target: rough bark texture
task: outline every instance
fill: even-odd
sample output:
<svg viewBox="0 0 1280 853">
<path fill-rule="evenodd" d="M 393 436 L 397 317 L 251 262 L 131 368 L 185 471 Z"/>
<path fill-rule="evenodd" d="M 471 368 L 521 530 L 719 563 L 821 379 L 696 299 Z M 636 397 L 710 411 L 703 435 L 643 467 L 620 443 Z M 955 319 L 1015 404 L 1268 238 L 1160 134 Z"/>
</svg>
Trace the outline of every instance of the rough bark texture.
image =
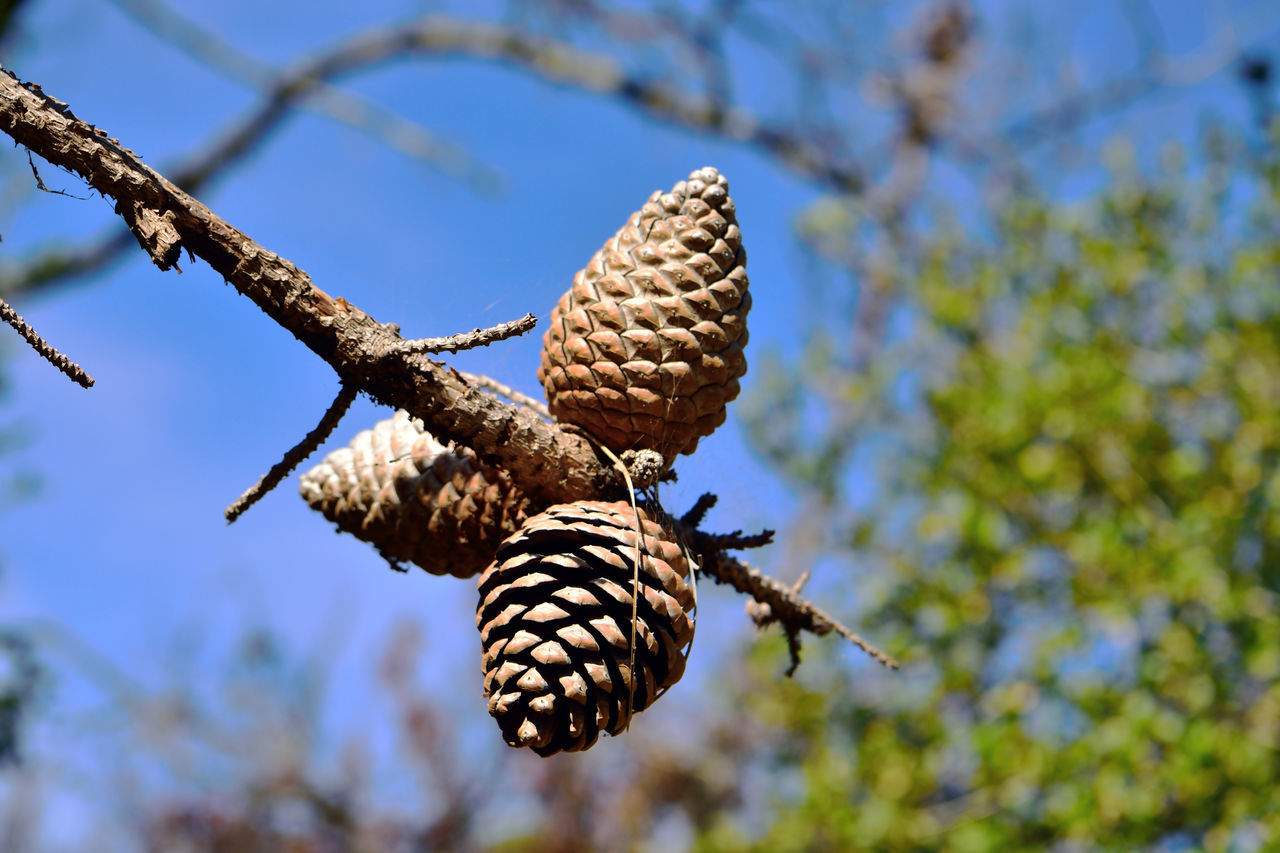
<svg viewBox="0 0 1280 853">
<path fill-rule="evenodd" d="M 466 383 L 456 372 L 408 348 L 396 325 L 379 323 L 357 307 L 316 287 L 306 273 L 238 231 L 149 167 L 105 132 L 76 118 L 67 106 L 7 72 L 0 74 L 0 129 L 50 162 L 77 173 L 93 188 L 117 201 L 116 208 L 150 257 L 162 271 L 173 268 L 183 249 L 203 260 L 285 329 L 332 366 L 341 378 L 387 405 L 408 410 L 439 437 L 471 446 L 482 458 L 505 467 L 527 492 L 552 503 L 596 497 L 615 480 L 585 439 L 544 422 L 534 414 L 501 402 Z"/>
</svg>

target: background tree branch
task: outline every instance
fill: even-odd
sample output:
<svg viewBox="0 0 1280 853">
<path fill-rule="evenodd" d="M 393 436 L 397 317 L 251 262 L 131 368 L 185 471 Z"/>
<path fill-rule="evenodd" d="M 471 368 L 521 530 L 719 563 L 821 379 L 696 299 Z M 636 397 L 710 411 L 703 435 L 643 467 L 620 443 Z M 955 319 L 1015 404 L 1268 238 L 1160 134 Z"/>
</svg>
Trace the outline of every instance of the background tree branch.
<svg viewBox="0 0 1280 853">
<path fill-rule="evenodd" d="M 297 109 L 313 105 L 337 120 L 356 124 L 409 156 L 443 165 L 450 173 L 477 175 L 482 184 L 492 185 L 493 172 L 459 161 L 456 152 L 445 155 L 430 132 L 364 99 L 356 99 L 331 85 L 334 80 L 400 60 L 468 58 L 512 64 L 552 82 L 616 98 L 656 120 L 747 144 L 837 196 L 858 197 L 870 190 L 878 218 L 888 222 L 901 217 L 928 169 L 931 148 L 951 152 L 967 164 L 1017 175 L 1028 150 L 1066 135 L 1086 123 L 1161 90 L 1192 83 L 1248 52 L 1224 36 L 1202 54 L 1175 61 L 1151 47 L 1140 68 L 1091 90 L 1078 92 L 1005 121 L 986 133 L 955 121 L 954 91 L 964 70 L 968 20 L 949 10 L 966 6 L 947 2 L 920 28 L 915 65 L 887 73 L 878 89 L 901 118 L 891 138 L 856 157 L 852 153 L 863 140 L 859 128 L 833 123 L 822 131 L 760 116 L 732 102 L 726 85 L 714 83 L 719 42 L 709 34 L 712 21 L 722 31 L 735 23 L 758 40 L 779 41 L 786 28 L 748 8 L 710 9 L 704 19 L 685 19 L 666 13 L 646 14 L 610 9 L 594 2 L 562 4 L 561 28 L 584 23 L 629 41 L 663 38 L 695 57 L 708 76 L 706 94 L 684 89 L 670 80 L 655 81 L 606 54 L 580 49 L 567 40 L 513 26 L 433 16 L 352 36 L 276 72 L 152 0 L 119 0 L 120 7 L 176 45 L 203 44 L 197 56 L 226 74 L 251 83 L 262 91 L 262 104 L 231 124 L 209 148 L 166 170 L 174 184 L 194 194 L 258 148 Z M 82 279 L 118 260 L 131 241 L 115 230 L 79 247 L 45 250 L 0 278 L 0 299 Z M 886 239 L 882 252 L 853 269 L 868 280 L 856 360 L 865 364 L 876 349 L 884 316 L 896 292 L 884 274 L 904 247 Z M 801 48 L 784 40 L 789 47 L 774 47 L 788 56 Z"/>
<path fill-rule="evenodd" d="M 230 126 L 209 149 L 172 168 L 172 182 L 190 192 L 197 191 L 256 149 L 299 106 L 319 93 L 336 92 L 328 81 L 401 59 L 463 57 L 512 63 L 556 83 L 616 97 L 656 119 L 743 142 L 776 156 L 795 170 L 839 192 L 858 192 L 865 185 L 858 169 L 780 123 L 769 122 L 703 96 L 630 74 L 621 63 L 607 56 L 578 49 L 566 43 L 500 25 L 429 16 L 398 27 L 361 33 L 300 61 L 268 81 L 260 73 L 252 76 L 263 90 L 263 103 Z M 47 250 L 0 279 L 0 297 L 8 297 L 94 274 L 119 257 L 131 242 L 120 233 L 111 233 L 81 248 Z M 421 156 L 420 145 L 407 143 L 394 146 L 414 156 Z M 405 140 L 405 132 L 388 131 L 382 136 Z"/>
</svg>

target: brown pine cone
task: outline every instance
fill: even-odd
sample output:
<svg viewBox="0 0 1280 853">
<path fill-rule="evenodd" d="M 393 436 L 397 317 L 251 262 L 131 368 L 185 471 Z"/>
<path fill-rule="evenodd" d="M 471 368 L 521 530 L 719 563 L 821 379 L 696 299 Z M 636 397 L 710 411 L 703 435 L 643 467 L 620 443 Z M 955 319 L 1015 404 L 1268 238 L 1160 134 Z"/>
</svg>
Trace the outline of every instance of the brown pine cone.
<svg viewBox="0 0 1280 853">
<path fill-rule="evenodd" d="M 711 167 L 697 170 L 667 193 L 655 192 L 638 212 L 596 253 L 552 312 L 538 374 L 556 419 L 583 427 L 612 450 L 649 449 L 660 452 L 669 464 L 678 453 L 693 453 L 700 438 L 710 434 L 726 419 L 725 405 L 739 394 L 739 379 L 745 374 L 746 317 L 751 304 L 741 236 L 726 179 Z"/>
<path fill-rule="evenodd" d="M 636 551 L 636 516 L 629 503 L 585 501 L 555 506 L 527 520 L 521 530 L 501 544 L 494 561 L 480 578 L 477 624 L 481 632 L 486 695 L 508 745 L 527 746 L 540 755 L 590 748 L 601 731 L 616 735 L 625 729 L 633 711 L 643 710 L 681 677 L 694 630 L 691 567 L 680 544 L 642 507 L 643 540 L 635 634 L 635 686 L 629 691 L 633 576 Z"/>
<path fill-rule="evenodd" d="M 517 530 L 528 514 L 528 501 L 503 470 L 481 464 L 470 448 L 441 444 L 403 410 L 356 435 L 348 447 L 333 451 L 321 463 L 301 477 L 300 495 L 340 529 L 376 546 L 384 557 L 393 563 L 412 562 L 432 574 L 471 577 L 483 570 L 504 538 Z"/>
</svg>

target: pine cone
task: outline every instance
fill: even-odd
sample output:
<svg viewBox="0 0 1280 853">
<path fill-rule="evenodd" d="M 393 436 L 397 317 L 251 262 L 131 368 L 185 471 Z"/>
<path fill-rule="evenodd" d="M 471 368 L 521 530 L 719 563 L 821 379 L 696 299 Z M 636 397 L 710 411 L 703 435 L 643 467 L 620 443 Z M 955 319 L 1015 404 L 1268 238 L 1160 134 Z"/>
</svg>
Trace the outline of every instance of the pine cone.
<svg viewBox="0 0 1280 853">
<path fill-rule="evenodd" d="M 528 501 L 503 470 L 482 465 L 470 448 L 441 444 L 403 410 L 356 435 L 348 447 L 331 452 L 321 463 L 301 477 L 300 493 L 309 505 L 337 524 L 338 528 L 372 544 L 391 562 L 411 561 L 432 574 L 471 577 L 483 570 L 504 538 L 517 530 L 528 514 Z"/>
<path fill-rule="evenodd" d="M 691 585 L 689 563 L 681 546 L 642 506 L 640 513 L 644 533 L 639 581 L 642 596 L 636 614 L 635 684 L 633 696 L 628 689 L 636 526 L 631 504 L 584 501 L 554 506 L 529 520 L 499 547 L 494 561 L 480 578 L 477 624 L 481 632 L 485 689 L 491 714 L 497 719 L 508 745 L 529 747 L 540 755 L 590 748 L 601 731 L 616 735 L 625 729 L 633 711 L 641 711 L 682 676 L 693 631 L 694 592 Z"/>
<path fill-rule="evenodd" d="M 726 179 L 711 167 L 697 170 L 667 193 L 656 192 L 574 278 L 573 285 L 553 311 L 538 374 L 557 420 L 581 426 L 613 450 L 650 449 L 660 452 L 669 464 L 678 453 L 693 453 L 700 438 L 710 434 L 726 419 L 725 405 L 739 394 L 739 378 L 745 374 L 746 317 L 751 304 L 741 236 Z"/>
</svg>

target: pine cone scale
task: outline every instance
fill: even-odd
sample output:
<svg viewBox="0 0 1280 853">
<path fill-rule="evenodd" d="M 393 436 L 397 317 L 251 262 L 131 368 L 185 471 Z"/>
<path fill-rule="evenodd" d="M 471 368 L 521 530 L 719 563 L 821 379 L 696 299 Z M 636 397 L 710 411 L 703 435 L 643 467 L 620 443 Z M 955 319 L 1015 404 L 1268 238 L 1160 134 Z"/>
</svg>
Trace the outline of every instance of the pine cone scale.
<svg viewBox="0 0 1280 853">
<path fill-rule="evenodd" d="M 546 334 L 539 375 L 556 418 L 581 426 L 613 450 L 654 449 L 670 463 L 677 454 L 692 452 L 699 440 L 724 421 L 720 410 L 739 393 L 737 381 L 745 371 L 745 359 L 727 354 L 745 344 L 745 317 L 750 306 L 741 237 L 725 179 L 712 168 L 697 170 L 668 193 L 655 192 L 574 278 L 573 286 L 558 303 Z M 721 389 L 720 394 L 698 394 L 713 384 Z M 726 357 L 704 364 L 706 354 Z"/>
<path fill-rule="evenodd" d="M 528 515 L 529 502 L 503 470 L 482 464 L 469 448 L 440 444 L 415 420 L 402 411 L 355 436 L 348 447 L 337 449 L 300 478 L 300 493 L 308 503 L 343 530 L 375 545 L 387 560 L 413 562 L 431 573 L 470 577 L 484 570 L 501 539 L 515 531 Z"/>
<path fill-rule="evenodd" d="M 499 547 L 495 560 L 480 578 L 478 613 L 489 707 L 508 743 L 543 754 L 584 749 L 593 744 L 601 731 L 616 734 L 626 727 L 632 713 L 643 709 L 684 673 L 684 654 L 692 637 L 693 594 L 688 585 L 691 569 L 682 549 L 643 509 L 638 517 L 627 502 L 558 505 L 533 518 Z M 637 521 L 644 532 L 638 576 L 636 561 Z M 632 653 L 633 584 L 639 583 Z M 536 573 L 536 582 L 522 582 Z"/>
</svg>

